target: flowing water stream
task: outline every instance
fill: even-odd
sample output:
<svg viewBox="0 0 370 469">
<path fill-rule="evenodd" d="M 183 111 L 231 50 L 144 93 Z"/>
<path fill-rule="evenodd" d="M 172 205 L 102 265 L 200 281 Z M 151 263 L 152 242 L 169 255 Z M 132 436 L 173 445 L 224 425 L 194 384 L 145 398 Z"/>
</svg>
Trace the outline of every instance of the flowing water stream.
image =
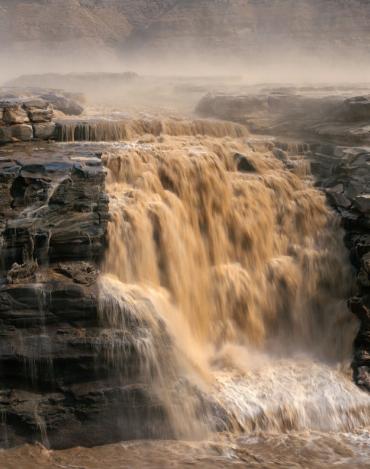
<svg viewBox="0 0 370 469">
<path fill-rule="evenodd" d="M 107 150 L 103 157 L 109 172 L 108 181 L 112 218 L 108 232 L 109 246 L 100 283 L 100 318 L 110 334 L 106 344 L 109 359 L 125 373 L 125 349 L 128 339 L 139 353 L 142 379 L 164 408 L 168 426 L 175 437 L 181 439 L 208 438 L 213 431 L 246 432 L 352 432 L 370 424 L 370 397 L 352 384 L 348 367 L 353 339 L 357 325 L 346 307 L 351 281 L 350 269 L 337 220 L 326 205 L 324 196 L 313 187 L 309 174 L 301 168 L 292 173 L 266 149 L 257 150 L 240 139 L 189 136 L 185 137 L 161 136 Z"/>
<path fill-rule="evenodd" d="M 349 368 L 352 343 L 358 325 L 346 307 L 352 280 L 349 262 L 342 242 L 343 234 L 335 216 L 326 205 L 325 196 L 316 189 L 303 160 L 290 170 L 265 147 L 252 144 L 236 131 L 231 139 L 219 131 L 199 133 L 199 128 L 183 128 L 166 135 L 155 132 L 124 144 L 106 145 L 103 156 L 107 171 L 107 190 L 110 197 L 111 220 L 108 229 L 108 249 L 99 282 L 99 313 L 103 329 L 99 346 L 106 358 L 124 377 L 129 373 L 127 355 L 133 349 L 137 355 L 140 380 L 163 411 L 163 426 L 157 429 L 158 436 L 178 440 L 125 443 L 87 450 L 77 449 L 55 452 L 29 447 L 15 450 L 24 461 L 38 461 L 39 467 L 96 468 L 103 461 L 111 467 L 183 467 L 188 464 L 204 467 L 332 467 L 370 467 L 369 431 L 370 421 L 370 396 L 353 385 Z"/>
</svg>

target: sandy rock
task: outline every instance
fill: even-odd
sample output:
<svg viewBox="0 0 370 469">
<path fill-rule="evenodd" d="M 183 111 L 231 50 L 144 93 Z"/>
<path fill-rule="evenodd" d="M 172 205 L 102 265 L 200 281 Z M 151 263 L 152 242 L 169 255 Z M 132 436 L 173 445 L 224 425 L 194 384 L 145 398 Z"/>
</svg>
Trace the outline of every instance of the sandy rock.
<svg viewBox="0 0 370 469">
<path fill-rule="evenodd" d="M 28 115 L 30 120 L 34 123 L 40 123 L 49 122 L 52 120 L 53 116 L 53 108 L 50 104 L 47 108 L 43 109 L 38 108 L 34 107 L 28 109 Z"/>
<path fill-rule="evenodd" d="M 54 122 L 42 122 L 44 123 L 39 123 L 33 124 L 34 134 L 34 138 L 46 140 L 53 138 L 56 126 Z"/>
<path fill-rule="evenodd" d="M 37 269 L 37 262 L 31 262 L 23 264 L 14 263 L 10 269 L 7 274 L 7 282 L 10 284 L 17 284 L 21 283 L 25 281 L 32 281 L 35 273 Z"/>
<path fill-rule="evenodd" d="M 33 129 L 31 125 L 23 124 L 18 124 L 10 127 L 9 128 L 11 132 L 12 141 L 29 141 L 33 139 Z"/>
<path fill-rule="evenodd" d="M 82 114 L 83 110 L 84 110 L 82 106 L 74 100 L 60 95 L 49 93 L 40 97 L 53 105 L 54 109 L 62 112 L 66 115 L 78 115 Z"/>
<path fill-rule="evenodd" d="M 21 105 L 17 104 L 12 105 L 4 106 L 3 117 L 4 122 L 9 125 L 18 124 L 28 123 L 29 122 L 29 118 L 27 112 L 23 109 Z"/>
</svg>

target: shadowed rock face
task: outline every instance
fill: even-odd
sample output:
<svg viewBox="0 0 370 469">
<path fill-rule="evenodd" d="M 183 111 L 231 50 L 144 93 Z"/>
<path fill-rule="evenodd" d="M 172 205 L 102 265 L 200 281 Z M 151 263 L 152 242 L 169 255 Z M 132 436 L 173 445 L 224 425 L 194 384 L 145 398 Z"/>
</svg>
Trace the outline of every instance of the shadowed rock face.
<svg viewBox="0 0 370 469">
<path fill-rule="evenodd" d="M 126 417 L 134 411 L 127 404 L 133 396 L 139 406 L 144 397 L 142 388 L 124 387 L 102 356 L 101 331 L 97 314 L 97 264 L 104 251 L 105 233 L 108 216 L 108 201 L 104 191 L 105 172 L 99 157 L 94 151 L 81 149 L 77 157 L 72 149 L 66 150 L 60 147 L 38 148 L 23 145 L 3 148 L 0 155 L 0 237 L 1 241 L 0 294 L 0 409 L 3 419 L 0 428 L 0 446 L 11 446 L 36 439 L 58 447 L 104 443 L 125 434 L 135 436 L 135 421 L 131 418 L 131 427 L 126 427 L 127 421 L 117 420 L 118 411 L 127 408 Z M 104 422 L 109 424 L 110 433 L 104 433 Z"/>
</svg>

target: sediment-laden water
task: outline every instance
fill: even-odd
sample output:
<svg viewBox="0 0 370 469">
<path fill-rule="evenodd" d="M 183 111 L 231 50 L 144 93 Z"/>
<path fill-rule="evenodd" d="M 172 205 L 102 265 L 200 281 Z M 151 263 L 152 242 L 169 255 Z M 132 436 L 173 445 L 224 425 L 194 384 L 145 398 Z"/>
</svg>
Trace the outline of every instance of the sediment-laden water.
<svg viewBox="0 0 370 469">
<path fill-rule="evenodd" d="M 170 432 L 179 439 L 209 438 L 217 429 L 232 432 L 277 432 L 281 437 L 288 432 L 352 432 L 370 424 L 370 398 L 352 383 L 348 367 L 353 337 L 357 326 L 344 304 L 351 285 L 350 271 L 337 220 L 327 207 L 323 195 L 314 188 L 302 162 L 291 172 L 266 149 L 257 151 L 238 139 L 188 136 L 172 137 L 153 138 L 106 151 L 104 157 L 109 173 L 108 180 L 112 218 L 109 228 L 109 247 L 100 281 L 100 316 L 108 331 L 104 345 L 108 358 L 125 373 L 124 350 L 120 347 L 119 334 L 124 332 L 123 344 L 127 344 L 127 334 L 141 357 L 141 377 L 164 407 Z M 133 317 L 136 326 L 130 330 Z"/>
</svg>

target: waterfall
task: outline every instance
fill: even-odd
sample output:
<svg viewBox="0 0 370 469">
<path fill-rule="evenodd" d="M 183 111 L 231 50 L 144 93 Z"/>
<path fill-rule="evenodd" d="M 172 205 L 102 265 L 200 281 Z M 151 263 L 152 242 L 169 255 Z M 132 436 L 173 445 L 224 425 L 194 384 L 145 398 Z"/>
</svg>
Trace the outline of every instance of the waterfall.
<svg viewBox="0 0 370 469">
<path fill-rule="evenodd" d="M 178 136 L 185 135 L 210 135 L 216 137 L 240 137 L 245 136 L 249 133 L 244 126 L 229 122 L 204 120 L 190 120 L 170 118 L 164 119 L 123 119 L 119 120 L 90 118 L 85 120 L 62 120 L 57 123 L 56 132 L 56 140 L 64 142 L 87 141 L 120 141 L 139 137 L 148 134 L 156 136 L 163 134 Z"/>
<path fill-rule="evenodd" d="M 195 437 L 216 429 L 285 431 L 290 429 L 347 430 L 370 423 L 370 398 L 352 383 L 346 367 L 357 325 L 345 306 L 351 284 L 351 273 L 338 221 L 326 204 L 324 196 L 314 187 L 311 177 L 297 165 L 291 171 L 266 148 L 252 145 L 244 138 L 224 138 L 216 128 L 199 135 L 174 132 L 131 144 L 106 150 L 103 159 L 108 170 L 107 189 L 110 196 L 111 219 L 108 230 L 108 249 L 100 281 L 100 316 L 104 329 L 100 344 L 113 366 L 118 367 L 125 377 L 128 355 L 133 349 L 138 357 L 141 379 L 147 386 L 150 394 L 161 403 L 172 431 L 178 437 Z"/>
</svg>

